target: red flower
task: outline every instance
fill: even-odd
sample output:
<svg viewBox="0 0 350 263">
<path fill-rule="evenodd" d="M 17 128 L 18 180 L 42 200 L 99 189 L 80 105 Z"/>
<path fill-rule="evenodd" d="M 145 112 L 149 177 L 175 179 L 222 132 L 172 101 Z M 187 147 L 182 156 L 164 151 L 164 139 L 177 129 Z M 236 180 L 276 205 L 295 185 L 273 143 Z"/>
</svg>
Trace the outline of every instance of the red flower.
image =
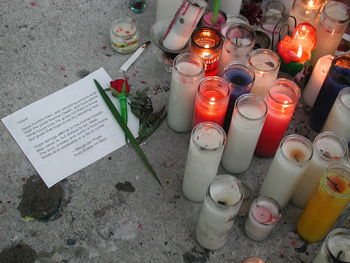
<svg viewBox="0 0 350 263">
<path fill-rule="evenodd" d="M 122 91 L 124 80 L 125 82 L 125 93 L 123 94 L 128 94 L 130 91 L 130 87 L 127 80 L 122 79 L 118 79 L 110 82 L 110 87 L 119 93 L 123 92 Z M 117 96 L 113 93 L 112 92 L 113 96 Z"/>
</svg>

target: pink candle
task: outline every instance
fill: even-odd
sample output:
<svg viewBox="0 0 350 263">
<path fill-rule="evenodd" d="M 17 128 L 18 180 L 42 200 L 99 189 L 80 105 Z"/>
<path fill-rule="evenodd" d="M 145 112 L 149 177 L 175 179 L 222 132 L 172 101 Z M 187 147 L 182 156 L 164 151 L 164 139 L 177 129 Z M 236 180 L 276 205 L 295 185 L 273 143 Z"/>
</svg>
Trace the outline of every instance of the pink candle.
<svg viewBox="0 0 350 263">
<path fill-rule="evenodd" d="M 273 218 L 271 211 L 266 207 L 264 206 L 259 206 L 254 209 L 253 214 L 256 220 L 260 223 L 268 223 L 272 222 Z"/>
</svg>

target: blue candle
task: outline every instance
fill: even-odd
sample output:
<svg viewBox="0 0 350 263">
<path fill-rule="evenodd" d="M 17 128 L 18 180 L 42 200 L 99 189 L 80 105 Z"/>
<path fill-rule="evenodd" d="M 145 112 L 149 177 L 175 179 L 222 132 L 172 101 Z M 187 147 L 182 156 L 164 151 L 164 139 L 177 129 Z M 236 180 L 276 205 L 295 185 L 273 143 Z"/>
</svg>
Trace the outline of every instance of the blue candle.
<svg viewBox="0 0 350 263">
<path fill-rule="evenodd" d="M 253 83 L 255 75 L 253 71 L 248 67 L 239 63 L 235 62 L 230 64 L 225 68 L 224 73 L 224 78 L 229 82 L 230 86 L 230 97 L 228 106 L 225 117 L 224 126 L 224 130 L 227 132 L 229 128 L 231 121 L 233 111 L 236 99 L 243 94 L 250 93 Z"/>
<path fill-rule="evenodd" d="M 331 109 L 340 90 L 350 85 L 350 55 L 342 55 L 333 60 L 332 66 L 323 84 L 313 107 L 310 119 L 310 127 L 317 132 L 319 132 L 323 126 L 323 125 L 326 120 L 330 110 Z"/>
</svg>

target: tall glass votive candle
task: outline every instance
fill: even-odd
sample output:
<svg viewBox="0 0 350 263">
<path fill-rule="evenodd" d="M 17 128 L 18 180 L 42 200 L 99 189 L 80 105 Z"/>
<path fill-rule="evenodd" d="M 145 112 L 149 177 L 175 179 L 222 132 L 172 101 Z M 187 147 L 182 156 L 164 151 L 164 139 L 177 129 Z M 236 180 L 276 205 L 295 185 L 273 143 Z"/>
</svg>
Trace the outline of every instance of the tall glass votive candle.
<svg viewBox="0 0 350 263">
<path fill-rule="evenodd" d="M 322 240 L 327 234 L 347 204 L 350 199 L 350 171 L 346 166 L 337 165 L 327 169 L 320 181 L 318 188 L 313 194 L 307 205 L 300 216 L 297 221 L 297 231 L 302 238 L 309 242 L 316 242 Z"/>
<path fill-rule="evenodd" d="M 202 26 L 205 27 L 209 27 L 217 30 L 220 31 L 221 26 L 226 22 L 227 18 L 226 14 L 221 10 L 219 10 L 217 17 L 217 18 L 214 24 L 213 23 L 212 18 L 213 20 L 213 13 L 211 10 L 207 10 L 204 14 L 202 20 Z"/>
<path fill-rule="evenodd" d="M 255 199 L 251 205 L 247 220 L 246 220 L 244 229 L 247 236 L 251 239 L 255 241 L 261 241 L 265 239 L 272 231 L 275 225 L 277 224 L 281 217 L 281 209 L 278 203 L 274 199 L 265 196 L 261 196 Z"/>
<path fill-rule="evenodd" d="M 255 152 L 258 155 L 262 157 L 270 157 L 274 155 L 288 127 L 298 101 L 300 96 L 300 89 L 294 82 L 283 78 L 281 78 L 272 82 L 265 97 L 268 107 L 268 112 Z"/>
<path fill-rule="evenodd" d="M 203 122 L 194 127 L 192 131 L 183 181 L 182 187 L 183 193 L 188 200 L 195 202 L 202 202 L 204 199 L 209 185 L 212 180 L 217 174 L 218 169 L 226 140 L 226 134 L 222 128 L 214 123 L 207 122 Z"/>
<path fill-rule="evenodd" d="M 191 52 L 198 55 L 203 58 L 206 66 L 205 71 L 205 76 L 216 76 L 218 73 L 219 58 L 221 53 L 222 45 L 223 41 L 221 35 L 219 31 L 215 29 L 207 27 L 202 27 L 195 30 L 191 36 Z"/>
<path fill-rule="evenodd" d="M 222 158 L 221 164 L 225 170 L 231 173 L 238 174 L 242 173 L 247 170 L 251 162 L 257 142 L 267 114 L 267 105 L 262 97 L 252 94 L 246 94 L 241 96 L 236 100 L 231 122 L 227 137 L 227 141 Z"/>
<path fill-rule="evenodd" d="M 332 132 L 324 132 L 317 135 L 313 143 L 313 156 L 296 189 L 295 190 L 291 199 L 292 203 L 296 205 L 301 208 L 304 208 L 315 190 L 316 190 L 320 180 L 324 172 L 329 166 L 342 163 L 346 159 L 347 153 L 347 146 L 343 139 L 336 134 Z"/>
<path fill-rule="evenodd" d="M 310 121 L 310 127 L 317 132 L 319 132 L 323 126 L 332 107 L 337 97 L 340 90 L 350 85 L 350 55 L 342 55 L 335 58 L 323 84 L 314 104 L 311 114 Z"/>
<path fill-rule="evenodd" d="M 226 33 L 229 27 L 235 24 L 244 24 L 249 25 L 249 22 L 247 18 L 241 15 L 236 15 L 234 16 L 229 16 L 226 21 L 227 22 L 222 25 L 221 26 L 220 31 L 223 37 L 224 36 L 225 38 L 226 34 Z"/>
<path fill-rule="evenodd" d="M 200 80 L 204 78 L 205 64 L 201 57 L 191 53 L 182 53 L 175 58 L 173 65 L 169 99 L 167 120 L 169 127 L 177 132 L 186 132 L 191 131 L 192 127 L 194 107 L 196 94 Z"/>
<path fill-rule="evenodd" d="M 317 255 L 311 263 L 350 263 L 350 230 L 345 228 L 338 228 L 333 230 L 328 234 L 319 251 Z"/>
<path fill-rule="evenodd" d="M 239 180 L 230 175 L 217 175 L 210 184 L 200 213 L 196 229 L 196 239 L 201 247 L 211 250 L 216 250 L 222 247 L 227 240 L 234 222 L 243 200 L 244 190 L 243 186 Z"/>
<path fill-rule="evenodd" d="M 336 100 L 332 107 L 332 108 L 322 129 L 322 131 L 332 131 L 336 133 L 345 139 L 350 144 L 350 86 L 341 90 L 338 95 Z"/>
<path fill-rule="evenodd" d="M 350 17 L 350 3 L 346 4 L 341 2 L 333 1 L 329 1 L 324 7 L 316 27 L 317 35 L 317 44 L 311 59 L 311 63 L 314 67 L 319 58 L 329 54 L 333 56 L 349 23 Z"/>
<path fill-rule="evenodd" d="M 224 124 L 224 128 L 227 133 L 230 126 L 233 111 L 236 99 L 243 94 L 250 93 L 255 78 L 254 71 L 250 67 L 239 62 L 232 62 L 225 67 L 223 78 L 227 80 L 230 86 L 230 97 L 225 118 Z"/>
<path fill-rule="evenodd" d="M 319 12 L 326 0 L 295 0 L 290 14 L 291 15 L 295 17 L 297 24 L 304 23 L 302 22 L 307 22 L 313 25 L 314 27 L 316 24 L 316 19 L 319 13 Z"/>
<path fill-rule="evenodd" d="M 223 76 L 225 67 L 231 62 L 235 61 L 243 63 L 247 63 L 248 59 L 248 56 L 255 44 L 256 36 L 254 29 L 251 26 L 243 24 L 234 24 L 228 28 L 226 33 L 221 55 L 219 63 L 219 76 Z"/>
<path fill-rule="evenodd" d="M 234 0 L 236 1 L 228 0 L 221 0 L 220 4 L 220 8 L 228 15 L 239 15 L 242 3 L 242 0 Z"/>
<path fill-rule="evenodd" d="M 230 91 L 229 84 L 225 79 L 218 77 L 213 76 L 204 78 L 200 83 L 197 92 L 195 105 L 194 114 L 193 126 L 201 122 L 213 122 L 221 126 L 223 126 L 225 116 L 229 100 Z"/>
<path fill-rule="evenodd" d="M 265 97 L 267 92 L 267 88 L 272 84 L 270 83 L 277 78 L 281 62 L 279 57 L 276 53 L 271 50 L 267 49 L 258 49 L 251 52 L 248 59 L 249 64 L 253 69 L 255 73 L 255 79 L 253 87 L 251 92 L 260 96 Z"/>
<path fill-rule="evenodd" d="M 260 195 L 262 195 L 270 197 L 277 201 L 282 208 L 286 205 L 294 192 L 300 180 L 302 175 L 308 166 L 313 154 L 312 144 L 309 140 L 302 136 L 294 134 L 287 136 L 282 140 L 279 148 L 268 171 L 260 190 Z"/>
</svg>

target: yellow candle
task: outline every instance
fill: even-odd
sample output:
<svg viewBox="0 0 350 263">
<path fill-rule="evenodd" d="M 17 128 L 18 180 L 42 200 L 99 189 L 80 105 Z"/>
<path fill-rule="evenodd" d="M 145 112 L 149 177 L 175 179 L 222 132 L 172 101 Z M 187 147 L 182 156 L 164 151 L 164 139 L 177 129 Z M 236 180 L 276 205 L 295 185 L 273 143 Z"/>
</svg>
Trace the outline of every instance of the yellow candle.
<svg viewBox="0 0 350 263">
<path fill-rule="evenodd" d="M 314 242 L 322 240 L 327 234 L 350 199 L 350 169 L 344 166 L 330 167 L 322 177 L 319 186 L 310 199 L 305 209 L 302 213 L 297 222 L 297 231 L 307 242 Z"/>
</svg>

